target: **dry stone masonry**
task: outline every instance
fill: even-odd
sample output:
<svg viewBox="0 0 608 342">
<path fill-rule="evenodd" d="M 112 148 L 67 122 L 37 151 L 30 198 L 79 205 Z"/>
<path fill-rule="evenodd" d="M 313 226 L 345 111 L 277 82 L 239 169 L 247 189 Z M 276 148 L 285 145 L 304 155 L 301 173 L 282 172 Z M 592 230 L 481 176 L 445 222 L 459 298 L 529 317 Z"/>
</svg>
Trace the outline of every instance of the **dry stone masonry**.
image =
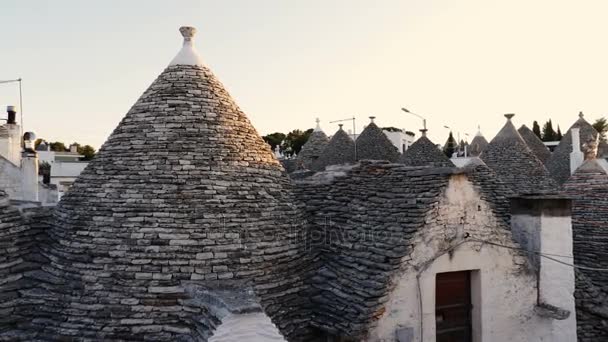
<svg viewBox="0 0 608 342">
<path fill-rule="evenodd" d="M 530 149 L 515 128 L 511 120 L 513 114 L 507 114 L 507 122 L 482 153 L 480 157 L 499 177 L 503 182 L 510 186 L 513 191 L 519 194 L 541 193 L 556 192 L 557 186 L 542 163 Z"/>
<path fill-rule="evenodd" d="M 318 159 L 313 164 L 313 170 L 323 170 L 328 166 L 332 165 L 349 164 L 356 162 L 355 151 L 355 143 L 349 135 L 343 130 L 342 125 L 340 125 L 338 130 L 332 137 Z"/>
<path fill-rule="evenodd" d="M 544 165 L 550 157 L 551 153 L 547 147 L 543 143 L 534 133 L 533 131 L 529 129 L 526 125 L 522 125 L 518 130 L 519 133 L 522 137 L 530 149 Z"/>
<path fill-rule="evenodd" d="M 574 262 L 584 267 L 608 269 L 608 162 L 602 159 L 592 159 L 584 162 L 564 185 L 566 192 L 574 198 L 572 212 L 574 256 Z M 580 342 L 608 340 L 608 273 L 590 270 L 578 269 L 576 275 L 576 293 L 578 338 Z"/>
<path fill-rule="evenodd" d="M 318 118 L 317 121 L 317 126 L 310 136 L 307 142 L 303 146 L 301 150 L 296 159 L 297 167 L 303 169 L 307 169 L 317 171 L 321 170 L 315 170 L 315 163 L 329 143 L 329 139 L 325 133 L 321 129 L 319 125 Z"/>
<path fill-rule="evenodd" d="M 310 315 L 304 310 L 309 303 L 302 294 L 308 259 L 301 244 L 297 244 L 301 220 L 289 179 L 265 143 L 219 81 L 192 50 L 191 29 L 182 29 L 185 39 L 184 47 L 172 64 L 164 70 L 133 106 L 56 208 L 48 233 L 51 241 L 42 253 L 50 261 L 43 266 L 45 282 L 39 290 L 49 297 L 31 323 L 37 339 L 46 340 L 92 339 L 103 340 L 206 340 L 219 323 L 219 317 L 187 291 L 187 285 L 194 282 L 213 294 L 215 289 L 254 293 L 265 313 L 269 315 L 285 337 L 306 336 L 304 323 Z M 20 268 L 23 257 L 17 254 L 5 262 Z"/>
<path fill-rule="evenodd" d="M 357 155 L 357 160 L 387 160 L 394 163 L 399 158 L 400 154 L 398 150 L 391 142 L 383 132 L 381 128 L 376 125 L 373 121 L 374 117 L 370 117 L 372 121 L 367 126 L 356 139 Z"/>
<path fill-rule="evenodd" d="M 398 161 L 399 153 L 373 121 L 355 143 L 341 127 L 328 142 L 319 127 L 298 158 L 307 169 L 291 180 L 275 156 L 193 47 L 194 28 L 182 27 L 184 43 L 179 53 L 126 114 L 92 161 L 54 209 L 9 201 L 5 193 L 0 193 L 0 341 L 329 341 L 393 341 L 398 336 L 423 336 L 419 327 L 434 307 L 422 309 L 422 290 L 414 291 L 413 277 L 434 266 L 472 270 L 466 261 L 484 259 L 479 267 L 491 295 L 482 298 L 487 321 L 484 339 L 502 340 L 504 335 L 524 326 L 517 334 L 536 340 L 566 341 L 574 330 L 574 321 L 537 314 L 540 278 L 519 246 L 533 245 L 512 234 L 510 224 L 514 221 L 512 197 L 524 193 L 554 190 L 547 171 L 509 121 L 487 148 L 480 147 L 485 164 L 476 157 L 466 168 L 457 168 L 424 134 Z M 605 212 L 590 209 L 605 198 L 604 161 L 587 162 L 566 187 L 572 192 L 592 187 L 594 194 L 576 193 L 581 199 L 575 206 L 575 259 L 585 265 L 596 257 L 606 258 L 601 249 Z M 578 276 L 579 333 L 583 342 L 606 337 L 605 295 L 608 291 L 604 276 L 582 271 Z M 456 250 L 471 235 L 500 242 L 506 249 L 478 241 Z M 556 281 L 559 290 L 574 286 L 568 279 Z M 561 302 L 574 307 L 574 299 L 566 294 Z M 513 314 L 503 309 L 513 304 L 520 310 Z M 436 270 L 425 275 L 423 281 L 434 280 Z M 569 233 L 569 215 L 562 228 Z"/>
<path fill-rule="evenodd" d="M 426 136 L 423 131 L 423 135 L 406 150 L 399 158 L 398 162 L 410 166 L 426 166 L 449 167 L 454 167 L 454 165 L 446 155 L 431 141 Z"/>
</svg>

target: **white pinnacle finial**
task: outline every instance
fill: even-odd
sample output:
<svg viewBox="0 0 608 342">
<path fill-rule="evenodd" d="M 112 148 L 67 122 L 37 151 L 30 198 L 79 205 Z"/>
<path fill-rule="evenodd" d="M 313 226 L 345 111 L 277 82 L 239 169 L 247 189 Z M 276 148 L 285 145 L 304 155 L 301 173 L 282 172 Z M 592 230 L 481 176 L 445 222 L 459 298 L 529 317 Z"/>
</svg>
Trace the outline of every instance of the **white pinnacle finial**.
<svg viewBox="0 0 608 342">
<path fill-rule="evenodd" d="M 476 135 L 477 136 L 482 136 L 481 129 L 480 130 L 480 125 L 478 125 L 478 131 Z"/>
<path fill-rule="evenodd" d="M 184 39 L 182 48 L 174 58 L 169 65 L 190 65 L 203 66 L 202 58 L 200 56 L 193 46 L 193 38 L 197 31 L 196 28 L 188 26 L 182 26 L 179 30 Z"/>
<path fill-rule="evenodd" d="M 314 130 L 315 131 L 320 131 L 322 130 L 320 126 L 320 119 L 318 118 L 316 118 L 316 126 Z"/>
</svg>

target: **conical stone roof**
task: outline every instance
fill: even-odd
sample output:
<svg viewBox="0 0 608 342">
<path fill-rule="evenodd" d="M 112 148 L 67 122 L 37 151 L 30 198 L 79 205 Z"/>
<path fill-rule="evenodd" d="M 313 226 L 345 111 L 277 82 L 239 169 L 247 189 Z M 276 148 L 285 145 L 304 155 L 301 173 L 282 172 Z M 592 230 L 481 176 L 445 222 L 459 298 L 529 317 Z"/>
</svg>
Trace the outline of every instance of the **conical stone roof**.
<svg viewBox="0 0 608 342">
<path fill-rule="evenodd" d="M 571 176 L 570 163 L 570 154 L 572 151 L 572 128 L 579 128 L 581 151 L 584 150 L 583 145 L 588 141 L 594 139 L 598 133 L 583 117 L 582 113 L 580 113 L 579 118 L 568 130 L 563 136 L 562 139 L 551 155 L 546 164 L 547 168 L 555 180 L 562 184 Z"/>
<path fill-rule="evenodd" d="M 404 152 L 399 159 L 399 163 L 405 164 L 409 166 L 423 166 L 446 167 L 454 167 L 454 165 L 446 155 L 425 135 L 423 135 Z"/>
<path fill-rule="evenodd" d="M 297 234 L 299 215 L 288 177 L 271 151 L 210 69 L 204 65 L 192 46 L 193 28 L 182 28 L 184 48 L 136 102 L 59 204 L 51 233 L 55 242 L 49 251 L 53 276 L 65 279 L 54 291 L 61 294 L 51 310 L 56 318 L 55 327 L 46 322 L 51 335 L 57 338 L 70 334 L 98 339 L 195 340 L 207 340 L 218 320 L 200 298 L 192 298 L 188 290 L 189 282 L 206 288 L 234 289 L 236 294 L 253 290 L 261 305 L 285 335 L 298 334 L 296 326 L 285 324 L 307 315 L 294 316 L 302 301 L 297 293 L 303 286 L 299 271 L 305 258 L 296 247 L 292 234 Z M 78 317 L 87 317 L 87 322 L 79 323 Z"/>
<path fill-rule="evenodd" d="M 484 150 L 487 147 L 488 143 L 484 136 L 480 134 L 479 134 L 474 137 L 469 146 L 468 150 L 468 154 L 475 157 L 479 156 Z"/>
<path fill-rule="evenodd" d="M 541 162 L 545 164 L 550 157 L 551 153 L 547 147 L 543 143 L 534 133 L 533 131 L 529 129 L 526 125 L 522 125 L 518 130 L 519 133 L 522 137 L 528 146 Z"/>
<path fill-rule="evenodd" d="M 343 130 L 341 124 L 339 130 L 333 135 L 328 144 L 317 160 L 313 164 L 313 170 L 324 170 L 327 166 L 334 165 L 356 163 L 355 152 L 355 143 L 347 133 Z"/>
<path fill-rule="evenodd" d="M 311 134 L 307 142 L 303 146 L 300 152 L 297 157 L 298 168 L 304 169 L 308 169 L 312 170 L 313 168 L 314 161 L 318 159 L 328 144 L 329 143 L 329 139 L 325 133 L 321 129 L 318 123 L 315 129 Z"/>
<path fill-rule="evenodd" d="M 482 153 L 480 157 L 498 176 L 507 185 L 516 193 L 521 194 L 543 193 L 556 191 L 556 184 L 551 178 L 547 170 L 543 164 L 529 148 L 511 121 L 512 114 L 507 114 L 507 122 Z"/>
<path fill-rule="evenodd" d="M 400 155 L 399 151 L 391 142 L 383 132 L 381 128 L 379 127 L 372 121 L 362 132 L 356 139 L 357 151 L 357 159 L 360 160 L 368 159 L 373 160 L 387 160 L 393 162 L 397 161 Z"/>
</svg>

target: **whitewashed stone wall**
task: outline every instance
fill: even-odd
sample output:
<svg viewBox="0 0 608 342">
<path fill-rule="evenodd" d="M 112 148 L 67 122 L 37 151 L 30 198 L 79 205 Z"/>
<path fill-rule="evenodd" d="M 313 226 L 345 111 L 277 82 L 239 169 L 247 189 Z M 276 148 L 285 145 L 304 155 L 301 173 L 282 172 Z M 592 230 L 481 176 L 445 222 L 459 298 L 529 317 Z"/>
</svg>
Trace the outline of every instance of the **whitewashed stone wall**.
<svg viewBox="0 0 608 342">
<path fill-rule="evenodd" d="M 232 314 L 224 317 L 221 324 L 215 331 L 209 342 L 238 342 L 242 341 L 257 342 L 282 342 L 286 341 L 280 333 L 277 327 L 273 324 L 268 316 L 261 312 L 256 313 L 242 314 Z"/>
<path fill-rule="evenodd" d="M 414 341 L 435 341 L 435 277 L 436 273 L 470 270 L 476 271 L 472 273 L 473 341 L 576 341 L 576 325 L 574 315 L 563 321 L 540 317 L 534 312 L 537 301 L 536 275 L 530 271 L 526 257 L 519 252 L 509 249 L 471 242 L 464 243 L 449 253 L 441 253 L 463 239 L 466 231 L 474 237 L 518 248 L 503 223 L 497 221 L 488 204 L 483 200 L 464 175 L 451 177 L 443 198 L 430 215 L 428 225 L 415 235 L 416 246 L 406 258 L 403 271 L 396 281 L 395 287 L 390 296 L 383 315 L 369 337 L 369 341 L 396 341 L 396 331 L 403 328 L 413 328 Z M 420 288 L 422 303 L 421 315 L 418 289 Z M 573 303 L 572 295 L 567 300 Z M 419 274 L 419 285 L 416 279 Z"/>
<path fill-rule="evenodd" d="M 21 199 L 22 192 L 21 189 L 21 169 L 6 159 L 0 156 L 0 190 L 2 190 L 12 199 Z"/>
</svg>

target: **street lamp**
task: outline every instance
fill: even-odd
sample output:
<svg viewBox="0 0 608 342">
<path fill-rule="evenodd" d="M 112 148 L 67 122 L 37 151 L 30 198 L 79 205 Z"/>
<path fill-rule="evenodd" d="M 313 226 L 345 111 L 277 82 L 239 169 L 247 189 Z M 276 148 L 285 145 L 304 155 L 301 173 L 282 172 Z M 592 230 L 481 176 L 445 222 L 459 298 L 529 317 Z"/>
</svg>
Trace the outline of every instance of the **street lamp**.
<svg viewBox="0 0 608 342">
<path fill-rule="evenodd" d="M 426 118 L 416 113 L 412 112 L 405 108 L 402 108 L 400 109 L 406 113 L 411 114 L 423 120 L 423 134 L 427 131 L 426 124 Z"/>
</svg>

